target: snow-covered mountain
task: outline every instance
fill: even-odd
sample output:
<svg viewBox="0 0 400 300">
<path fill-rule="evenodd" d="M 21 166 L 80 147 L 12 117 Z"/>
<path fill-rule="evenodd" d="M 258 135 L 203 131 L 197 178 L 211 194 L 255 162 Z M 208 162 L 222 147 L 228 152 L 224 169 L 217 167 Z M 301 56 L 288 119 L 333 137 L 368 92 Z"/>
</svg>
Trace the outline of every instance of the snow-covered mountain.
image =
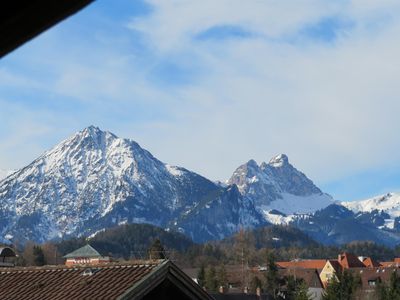
<svg viewBox="0 0 400 300">
<path fill-rule="evenodd" d="M 199 175 L 182 168 L 168 165 L 158 160 L 132 140 L 119 138 L 110 132 L 105 132 L 96 127 L 91 126 L 69 138 L 41 156 L 26 167 L 12 174 L 0 183 L 0 236 L 23 240 L 30 239 L 40 241 L 73 235 L 89 234 L 98 230 L 122 223 L 148 223 L 164 227 L 175 227 L 179 230 L 185 232 L 184 226 L 180 226 L 179 222 L 194 209 L 198 212 L 206 208 L 207 202 L 218 201 L 223 207 L 224 188 Z M 195 240 L 209 239 L 231 234 L 242 225 L 239 219 L 246 220 L 245 216 L 237 216 L 235 226 L 222 224 L 206 237 L 194 236 Z M 247 210 L 239 207 L 245 203 L 238 203 L 240 212 Z M 254 223 L 249 225 L 257 225 L 260 220 Z"/>
<path fill-rule="evenodd" d="M 157 225 L 169 230 L 177 230 L 199 242 L 227 237 L 242 228 L 253 228 L 272 224 L 289 224 L 297 227 L 319 241 L 325 243 L 341 243 L 356 238 L 368 239 L 392 245 L 400 242 L 400 195 L 391 194 L 359 202 L 334 203 L 332 197 L 324 193 L 305 175 L 290 164 L 287 155 L 281 154 L 259 165 L 253 159 L 238 168 L 226 183 L 214 182 L 186 169 L 163 163 L 132 140 L 120 138 L 109 132 L 90 126 L 62 142 L 23 168 L 0 180 L 0 241 L 13 240 L 42 242 L 46 240 L 73 236 L 90 235 L 100 230 L 124 223 L 147 223 Z"/>
<path fill-rule="evenodd" d="M 387 194 L 374 197 L 369 199 L 357 201 L 347 202 L 341 202 L 341 204 L 356 213 L 374 213 L 383 212 L 387 216 L 384 223 L 385 224 L 381 226 L 391 229 L 395 228 L 400 229 L 399 222 L 400 224 L 400 194 L 394 193 L 387 193 Z"/>
<path fill-rule="evenodd" d="M 12 170 L 0 169 L 0 181 L 1 181 L 7 177 L 7 176 L 11 175 L 14 171 Z"/>
<path fill-rule="evenodd" d="M 342 205 L 355 212 L 370 212 L 376 210 L 383 211 L 389 215 L 394 218 L 400 216 L 400 194 L 394 193 L 390 193 L 378 196 L 368 199 L 359 201 L 345 202 L 341 202 Z"/>
<path fill-rule="evenodd" d="M 236 184 L 243 197 L 254 203 L 255 207 L 271 222 L 277 224 L 282 223 L 286 223 L 291 220 L 291 217 L 287 218 L 286 215 L 299 214 L 309 214 L 326 207 L 334 202 L 330 195 L 324 193 L 309 179 L 303 173 L 299 171 L 290 164 L 288 158 L 285 154 L 281 154 L 269 160 L 269 163 L 264 162 L 259 165 L 252 159 L 245 164 L 236 169 L 232 176 L 228 181 L 229 185 Z"/>
</svg>

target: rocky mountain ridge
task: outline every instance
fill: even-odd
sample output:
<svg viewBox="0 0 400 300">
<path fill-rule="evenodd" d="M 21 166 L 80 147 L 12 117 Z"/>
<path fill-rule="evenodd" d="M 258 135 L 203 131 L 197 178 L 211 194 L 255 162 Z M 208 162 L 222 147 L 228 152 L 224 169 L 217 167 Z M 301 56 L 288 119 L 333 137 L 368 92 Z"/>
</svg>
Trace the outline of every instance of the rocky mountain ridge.
<svg viewBox="0 0 400 300">
<path fill-rule="evenodd" d="M 122 139 L 109 132 L 101 131 L 98 127 L 91 126 L 79 132 L 45 153 L 29 165 L 17 171 L 0 182 L 0 231 L 3 239 L 44 241 L 50 239 L 92 234 L 98 230 L 124 223 L 147 223 L 167 228 L 173 228 L 186 233 L 185 227 L 180 222 L 190 227 L 191 223 L 184 216 L 207 210 L 210 200 L 215 209 L 219 206 L 225 206 L 221 211 L 230 216 L 232 222 L 228 224 L 221 223 L 219 227 L 212 226 L 201 235 L 189 234 L 197 241 L 217 238 L 231 234 L 243 226 L 257 226 L 266 222 L 256 214 L 251 204 L 243 202 L 240 198 L 226 196 L 231 188 L 224 188 L 197 174 L 182 168 L 168 165 L 158 160 L 132 140 Z"/>
<path fill-rule="evenodd" d="M 21 241 L 32 240 L 40 242 L 52 239 L 64 239 L 69 237 L 93 235 L 97 232 L 120 224 L 137 223 L 147 223 L 183 233 L 197 242 L 219 239 L 232 235 L 241 228 L 256 228 L 272 224 L 287 224 L 299 228 L 321 243 L 347 243 L 351 238 L 360 237 L 391 245 L 399 242 L 400 213 L 395 215 L 400 201 L 396 195 L 359 204 L 353 203 L 336 203 L 329 194 L 324 193 L 304 174 L 291 165 L 287 156 L 282 154 L 258 165 L 253 159 L 239 166 L 225 184 L 213 182 L 202 176 L 183 168 L 163 163 L 133 140 L 120 138 L 109 132 L 90 126 L 70 137 L 42 155 L 27 166 L 0 180 L 0 238 L 4 241 Z M 373 210 L 373 206 L 380 206 L 387 211 Z"/>
</svg>

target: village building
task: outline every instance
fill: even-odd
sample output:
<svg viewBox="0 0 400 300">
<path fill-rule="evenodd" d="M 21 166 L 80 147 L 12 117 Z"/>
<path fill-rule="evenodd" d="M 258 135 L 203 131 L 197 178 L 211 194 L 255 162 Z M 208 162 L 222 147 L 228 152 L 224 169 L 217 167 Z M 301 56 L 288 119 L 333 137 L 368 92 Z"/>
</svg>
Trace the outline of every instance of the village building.
<svg viewBox="0 0 400 300">
<path fill-rule="evenodd" d="M 365 259 L 364 257 L 362 261 L 365 266 L 365 267 L 370 268 L 376 268 L 382 266 L 379 262 L 376 261 L 369 257 L 366 257 Z"/>
<path fill-rule="evenodd" d="M 275 262 L 279 269 L 280 268 L 289 268 L 294 269 L 292 268 L 312 269 L 317 269 L 322 270 L 325 265 L 327 260 L 325 259 L 297 259 L 295 260 L 289 261 L 285 261 Z"/>
<path fill-rule="evenodd" d="M 331 280 L 335 277 L 337 279 L 336 273 L 341 272 L 347 269 L 360 268 L 366 268 L 366 265 L 355 255 L 351 253 L 344 252 L 344 253 L 338 255 L 338 260 L 331 259 L 333 260 L 328 260 L 323 268 L 320 273 L 320 279 L 325 287 L 329 282 Z M 375 264 L 370 258 L 366 264 Z"/>
<path fill-rule="evenodd" d="M 315 268 L 289 268 L 285 269 L 279 269 L 279 275 L 288 277 L 289 276 L 293 276 L 297 280 L 301 280 L 305 283 L 308 288 L 308 294 L 310 299 L 314 300 L 318 300 L 322 299 L 322 296 L 324 291 L 324 287 L 319 276 L 318 270 Z"/>
<path fill-rule="evenodd" d="M 389 283 L 391 275 L 396 271 L 397 276 L 400 276 L 400 269 L 396 267 L 379 267 L 375 268 L 354 268 L 349 270 L 353 276 L 360 278 L 361 282 L 361 286 L 357 292 L 357 299 L 369 300 L 373 300 L 377 299 L 376 290 L 380 282 L 385 283 Z"/>
<path fill-rule="evenodd" d="M 158 261 L 141 261 L 121 264 L 117 263 L 100 264 L 88 266 L 82 265 L 75 265 L 71 267 L 62 266 L 30 267 L 23 268 L 19 267 L 0 269 L 0 299 L 37 300 L 46 300 L 101 299 L 117 299 L 121 300 L 140 299 L 178 299 L 187 300 L 191 299 L 208 300 L 214 299 L 168 259 Z"/>
<path fill-rule="evenodd" d="M 400 267 L 400 258 L 394 258 L 394 260 L 392 261 L 384 262 L 380 262 L 380 265 L 384 267 Z"/>
<path fill-rule="evenodd" d="M 337 260 L 327 260 L 326 264 L 320 273 L 320 279 L 324 286 L 326 286 L 329 281 L 336 277 L 336 273 L 343 271 L 341 266 Z"/>
<path fill-rule="evenodd" d="M 98 251 L 88 244 L 62 257 L 66 259 L 65 264 L 67 266 L 79 265 L 84 264 L 100 264 L 109 263 L 111 260 L 110 256 L 105 256 L 101 255 Z"/>
<path fill-rule="evenodd" d="M 9 247 L 4 247 L 0 248 L 0 267 L 10 267 L 14 266 L 14 262 L 16 257 L 16 255 L 13 249 Z"/>
<path fill-rule="evenodd" d="M 365 266 L 361 260 L 355 255 L 351 253 L 345 252 L 343 253 L 338 255 L 338 262 L 341 266 L 343 269 L 358 268 L 364 268 Z"/>
</svg>

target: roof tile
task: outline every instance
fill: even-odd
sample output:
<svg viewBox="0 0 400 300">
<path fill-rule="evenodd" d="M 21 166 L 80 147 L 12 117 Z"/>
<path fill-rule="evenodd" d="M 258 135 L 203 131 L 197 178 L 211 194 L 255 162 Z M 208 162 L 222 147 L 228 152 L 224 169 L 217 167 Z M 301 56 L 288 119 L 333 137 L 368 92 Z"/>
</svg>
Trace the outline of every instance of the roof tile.
<svg viewBox="0 0 400 300">
<path fill-rule="evenodd" d="M 114 264 L 90 266 L 83 266 L 67 268 L 65 266 L 59 267 L 23 268 L 16 268 L 4 270 L 0 273 L 0 299 L 39 300 L 60 300 L 83 299 L 114 299 L 121 295 L 129 288 L 139 281 L 152 271 L 159 264 L 153 263 L 148 264 L 132 264 L 123 266 Z M 95 271 L 92 275 L 83 276 L 83 272 L 89 268 Z"/>
</svg>

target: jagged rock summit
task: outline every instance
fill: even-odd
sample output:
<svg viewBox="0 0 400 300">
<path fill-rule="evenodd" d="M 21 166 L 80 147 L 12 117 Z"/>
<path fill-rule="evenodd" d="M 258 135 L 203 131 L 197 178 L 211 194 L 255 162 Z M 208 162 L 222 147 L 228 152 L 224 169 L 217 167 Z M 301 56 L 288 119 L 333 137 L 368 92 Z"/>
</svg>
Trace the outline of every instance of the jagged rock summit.
<svg viewBox="0 0 400 300">
<path fill-rule="evenodd" d="M 271 221 L 269 212 L 272 210 L 277 210 L 286 214 L 301 213 L 310 213 L 334 203 L 332 197 L 324 193 L 309 179 L 303 173 L 299 171 L 290 164 L 287 155 L 281 154 L 272 158 L 268 163 L 262 162 L 259 166 L 253 159 L 236 169 L 232 176 L 228 181 L 228 184 L 236 184 L 241 194 L 250 201 L 253 202 L 256 208 L 264 213 L 267 218 Z"/>
<path fill-rule="evenodd" d="M 270 166 L 277 167 L 282 167 L 289 164 L 289 160 L 287 155 L 285 154 L 280 154 L 270 159 L 269 164 Z"/>
</svg>

